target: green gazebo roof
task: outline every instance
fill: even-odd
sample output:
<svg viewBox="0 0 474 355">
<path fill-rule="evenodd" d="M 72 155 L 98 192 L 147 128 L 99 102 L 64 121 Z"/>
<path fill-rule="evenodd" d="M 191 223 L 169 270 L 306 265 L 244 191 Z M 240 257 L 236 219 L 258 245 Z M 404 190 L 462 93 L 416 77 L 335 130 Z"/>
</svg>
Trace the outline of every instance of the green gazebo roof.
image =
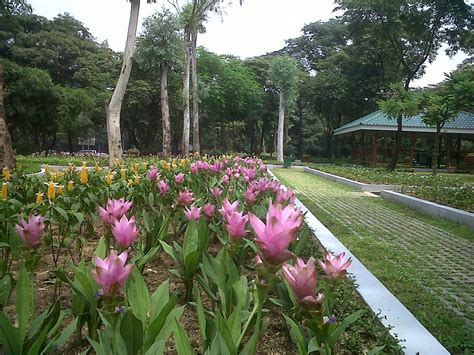
<svg viewBox="0 0 474 355">
<path fill-rule="evenodd" d="M 334 132 L 335 135 L 343 134 L 361 130 L 384 131 L 397 131 L 397 123 L 396 119 L 392 119 L 380 110 L 378 110 L 338 128 Z M 469 134 L 474 134 L 474 114 L 462 111 L 453 119 L 446 123 L 442 129 L 442 133 Z M 406 118 L 403 118 L 403 131 L 408 132 L 423 132 L 430 133 L 436 131 L 435 127 L 427 125 L 423 121 L 423 114 L 418 114 L 418 115 Z"/>
</svg>

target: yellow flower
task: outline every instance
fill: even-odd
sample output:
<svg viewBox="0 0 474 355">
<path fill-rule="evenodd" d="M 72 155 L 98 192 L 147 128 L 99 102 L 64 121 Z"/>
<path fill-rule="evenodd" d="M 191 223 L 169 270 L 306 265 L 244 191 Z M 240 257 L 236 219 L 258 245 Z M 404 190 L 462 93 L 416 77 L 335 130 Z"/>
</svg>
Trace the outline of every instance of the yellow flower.
<svg viewBox="0 0 474 355">
<path fill-rule="evenodd" d="M 11 175 L 10 170 L 6 167 L 4 167 L 3 170 L 3 175 L 6 181 L 9 181 L 11 179 Z"/>
<path fill-rule="evenodd" d="M 52 181 L 57 181 L 58 177 L 58 173 L 56 170 L 52 175 L 51 177 Z"/>
<path fill-rule="evenodd" d="M 71 163 L 68 163 L 68 171 L 70 172 L 74 172 L 75 170 L 75 165 Z"/>
<path fill-rule="evenodd" d="M 106 183 L 110 185 L 111 183 L 112 185 L 113 179 L 113 175 L 111 171 L 109 171 L 105 179 Z"/>
<path fill-rule="evenodd" d="M 69 190 L 67 191 L 72 191 L 74 187 L 74 183 L 71 179 L 68 183 L 67 189 Z"/>
<path fill-rule="evenodd" d="M 144 170 L 147 170 L 148 166 L 148 163 L 146 162 L 143 163 Z"/>
<path fill-rule="evenodd" d="M 44 194 L 45 193 L 40 192 L 36 193 L 36 203 L 39 204 L 43 202 L 43 198 Z"/>
<path fill-rule="evenodd" d="M 50 174 L 50 168 L 48 164 L 46 164 L 45 167 L 45 174 L 48 175 Z"/>
<path fill-rule="evenodd" d="M 114 162 L 114 167 L 116 167 L 120 165 L 120 161 L 117 159 L 115 159 Z"/>
<path fill-rule="evenodd" d="M 80 182 L 83 184 L 87 184 L 89 179 L 88 176 L 88 172 L 86 167 L 84 166 L 82 166 L 80 176 Z"/>
<path fill-rule="evenodd" d="M 128 181 L 128 186 L 129 186 L 133 185 L 133 181 L 134 180 L 130 179 Z"/>
<path fill-rule="evenodd" d="M 63 195 L 64 195 L 64 185 L 59 185 L 58 188 L 58 194 Z"/>
<path fill-rule="evenodd" d="M 0 198 L 4 200 L 7 198 L 8 194 L 8 183 L 4 183 L 3 182 L 2 187 L 0 194 Z"/>
<path fill-rule="evenodd" d="M 100 163 L 96 163 L 95 167 L 95 171 L 98 172 L 102 171 L 102 167 L 98 164 Z"/>
<path fill-rule="evenodd" d="M 126 170 L 123 166 L 123 168 L 121 168 L 121 178 L 124 179 L 125 179 L 126 175 Z"/>
<path fill-rule="evenodd" d="M 135 175 L 135 185 L 139 185 L 140 181 L 140 176 L 139 175 Z"/>
<path fill-rule="evenodd" d="M 54 200 L 56 196 L 56 187 L 54 182 L 52 181 L 50 181 L 48 185 L 47 196 L 49 200 Z"/>
</svg>

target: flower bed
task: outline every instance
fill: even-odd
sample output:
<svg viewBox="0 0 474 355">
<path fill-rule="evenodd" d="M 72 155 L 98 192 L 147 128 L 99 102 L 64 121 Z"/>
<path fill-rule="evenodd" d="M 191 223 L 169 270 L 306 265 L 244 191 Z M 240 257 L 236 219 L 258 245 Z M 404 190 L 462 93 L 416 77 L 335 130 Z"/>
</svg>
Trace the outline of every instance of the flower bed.
<svg viewBox="0 0 474 355">
<path fill-rule="evenodd" d="M 292 205 L 293 193 L 281 191 L 279 184 L 267 178 L 265 165 L 257 159 L 234 157 L 211 158 L 204 157 L 136 162 L 105 170 L 99 165 L 91 172 L 84 164 L 77 173 L 73 164 L 64 172 L 47 169 L 45 176 L 26 177 L 5 172 L 0 202 L 2 230 L 0 272 L 0 342 L 5 353 L 38 353 L 58 350 L 74 353 L 91 348 L 98 354 L 121 353 L 157 353 L 172 351 L 180 353 L 225 353 L 286 352 L 298 349 L 299 353 L 336 351 L 359 352 L 384 348 L 392 353 L 400 348 L 356 296 L 353 285 L 344 277 L 351 260 L 319 250 L 302 223 L 302 213 Z"/>
<path fill-rule="evenodd" d="M 384 169 L 380 168 L 372 168 L 350 165 L 316 164 L 309 164 L 312 168 L 354 180 L 364 183 L 398 185 L 401 192 L 425 199 L 434 202 L 465 210 L 470 212 L 474 211 L 474 185 L 468 177 L 463 179 L 458 176 L 453 176 L 425 174 L 398 171 L 392 172 L 388 172 Z"/>
</svg>

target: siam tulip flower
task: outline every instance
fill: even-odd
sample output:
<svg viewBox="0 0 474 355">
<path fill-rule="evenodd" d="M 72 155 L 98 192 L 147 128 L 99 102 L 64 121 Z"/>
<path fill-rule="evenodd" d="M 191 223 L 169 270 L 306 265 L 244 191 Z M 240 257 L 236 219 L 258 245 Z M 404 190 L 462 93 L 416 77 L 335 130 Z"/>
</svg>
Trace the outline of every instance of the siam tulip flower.
<svg viewBox="0 0 474 355">
<path fill-rule="evenodd" d="M 289 205 L 284 208 L 280 205 L 274 205 L 270 202 L 265 225 L 258 217 L 249 212 L 249 221 L 257 237 L 255 241 L 259 247 L 262 259 L 265 263 L 274 266 L 278 266 L 295 255 L 288 250 L 289 243 L 296 238 L 297 232 L 302 222 L 302 214 L 301 210 L 295 210 L 294 205 Z"/>
<path fill-rule="evenodd" d="M 133 267 L 133 263 L 125 266 L 128 256 L 128 252 L 124 251 L 119 255 L 112 249 L 109 256 L 104 260 L 97 256 L 94 257 L 96 266 L 92 273 L 95 280 L 102 288 L 103 294 L 108 295 L 114 295 L 119 293 L 125 282 L 128 278 Z"/>
<path fill-rule="evenodd" d="M 187 220 L 192 221 L 190 220 L 194 220 L 196 221 L 200 219 L 201 215 L 201 208 L 195 207 L 197 206 L 192 206 L 191 209 L 185 208 L 185 212 L 184 213 Z"/>
<path fill-rule="evenodd" d="M 345 253 L 344 251 L 337 256 L 330 252 L 329 251 L 326 255 L 324 262 L 322 261 L 318 261 L 321 267 L 329 277 L 334 279 L 345 276 L 347 273 L 347 269 L 351 264 L 353 259 L 350 258 L 344 261 Z"/>
<path fill-rule="evenodd" d="M 227 168 L 226 171 L 226 175 L 229 177 L 232 175 L 233 171 L 231 168 Z"/>
<path fill-rule="evenodd" d="M 248 189 L 244 194 L 246 202 L 248 205 L 252 205 L 256 200 L 258 196 L 258 191 L 253 191 L 252 189 Z"/>
<path fill-rule="evenodd" d="M 158 187 L 159 188 L 161 195 L 165 196 L 168 192 L 169 192 L 170 188 L 167 182 L 168 181 L 161 180 L 160 182 L 159 180 Z"/>
<path fill-rule="evenodd" d="M 239 201 L 237 200 L 232 203 L 231 204 L 227 198 L 223 201 L 222 208 L 219 210 L 224 219 L 226 216 L 231 214 L 237 211 L 239 203 Z"/>
<path fill-rule="evenodd" d="M 245 237 L 248 232 L 245 228 L 248 220 L 248 216 L 243 214 L 243 212 L 232 212 L 231 214 L 227 214 L 225 217 L 227 223 L 225 226 L 231 237 L 236 238 L 240 238 Z"/>
<path fill-rule="evenodd" d="M 136 228 L 136 219 L 132 216 L 129 220 L 124 214 L 119 221 L 117 218 L 111 228 L 112 233 L 123 250 L 124 249 L 129 246 L 135 241 L 139 234 L 140 230 Z"/>
<path fill-rule="evenodd" d="M 133 201 L 126 201 L 123 197 L 118 200 L 109 199 L 105 209 L 99 206 L 98 208 L 101 219 L 107 224 L 114 224 L 115 220 L 120 218 L 128 213 L 133 204 Z"/>
<path fill-rule="evenodd" d="M 223 190 L 218 187 L 213 187 L 215 188 L 210 189 L 211 193 L 212 196 L 217 199 L 217 198 L 221 196 L 223 192 Z"/>
<path fill-rule="evenodd" d="M 179 174 L 175 175 L 175 179 L 176 183 L 181 184 L 184 182 L 185 175 L 182 173 L 177 173 Z"/>
<path fill-rule="evenodd" d="M 224 185 L 228 185 L 230 180 L 229 176 L 228 175 L 224 175 L 222 178 L 222 182 Z"/>
<path fill-rule="evenodd" d="M 159 177 L 160 174 L 159 173 L 158 169 L 155 167 L 154 167 L 150 170 L 149 171 L 148 176 L 149 180 L 154 181 L 156 181 Z"/>
<path fill-rule="evenodd" d="M 322 307 L 324 296 L 321 294 L 316 295 L 317 279 L 317 274 L 315 268 L 315 259 L 311 257 L 305 265 L 303 260 L 297 257 L 296 265 L 285 264 L 282 268 L 284 277 L 295 295 L 298 303 L 304 306 L 314 309 L 318 309 Z"/>
<path fill-rule="evenodd" d="M 277 193 L 276 196 L 276 203 L 282 203 L 286 201 L 289 201 L 290 203 L 294 203 L 295 197 L 295 193 L 290 189 L 286 189 L 288 190 L 284 191 L 280 189 Z"/>
<path fill-rule="evenodd" d="M 212 218 L 213 214 L 214 215 L 216 207 L 215 205 L 210 203 L 206 203 L 202 208 L 202 210 L 204 214 L 207 218 Z"/>
<path fill-rule="evenodd" d="M 19 219 L 20 224 L 17 224 L 15 227 L 18 233 L 22 239 L 28 247 L 33 249 L 37 247 L 40 241 L 40 239 L 44 232 L 45 226 L 44 222 L 44 218 L 38 215 L 30 215 L 28 222 L 27 222 L 22 218 Z"/>
<path fill-rule="evenodd" d="M 187 189 L 183 190 L 185 191 L 179 191 L 178 196 L 178 204 L 183 206 L 186 205 L 190 204 L 195 201 L 194 194 Z"/>
</svg>

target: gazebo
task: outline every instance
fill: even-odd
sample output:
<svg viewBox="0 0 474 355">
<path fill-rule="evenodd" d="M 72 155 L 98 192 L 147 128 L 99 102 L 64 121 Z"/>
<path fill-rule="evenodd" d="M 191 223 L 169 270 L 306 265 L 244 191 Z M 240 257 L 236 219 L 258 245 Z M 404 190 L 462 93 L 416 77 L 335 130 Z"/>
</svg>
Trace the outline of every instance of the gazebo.
<svg viewBox="0 0 474 355">
<path fill-rule="evenodd" d="M 351 143 L 351 158 L 353 162 L 374 165 L 378 162 L 388 162 L 392 155 L 394 148 L 393 140 L 388 138 L 394 138 L 397 130 L 397 121 L 388 117 L 384 112 L 378 110 L 338 128 L 334 132 L 335 136 L 350 137 Z M 461 141 L 474 139 L 474 113 L 462 112 L 445 124 L 441 131 L 441 136 L 445 143 L 445 161 L 447 167 L 454 166 L 460 162 L 461 156 Z M 433 139 L 437 129 L 422 122 L 424 117 L 420 114 L 403 119 L 402 145 L 400 155 L 409 166 L 413 166 L 415 162 L 419 162 L 419 153 L 416 149 L 417 139 Z M 470 159 L 474 158 L 469 155 L 465 162 L 470 165 Z M 431 162 L 430 156 L 427 165 Z"/>
</svg>

